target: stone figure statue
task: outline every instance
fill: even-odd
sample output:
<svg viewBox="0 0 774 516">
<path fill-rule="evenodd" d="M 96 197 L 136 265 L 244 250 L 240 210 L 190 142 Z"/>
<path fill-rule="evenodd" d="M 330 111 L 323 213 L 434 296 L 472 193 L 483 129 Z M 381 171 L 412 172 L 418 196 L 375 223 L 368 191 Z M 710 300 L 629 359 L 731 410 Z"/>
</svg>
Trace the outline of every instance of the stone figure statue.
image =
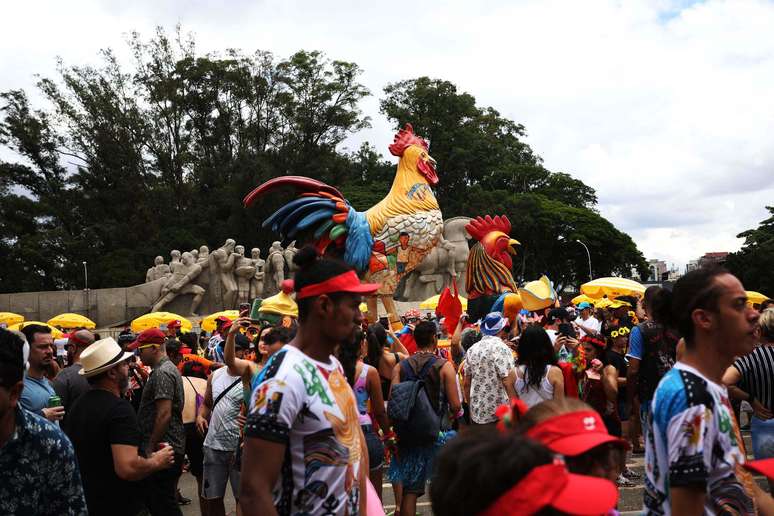
<svg viewBox="0 0 774 516">
<path fill-rule="evenodd" d="M 171 272 L 169 265 L 165 264 L 162 256 L 157 256 L 154 260 L 154 266 L 148 269 L 146 273 L 146 278 L 145 282 L 147 283 L 169 276 Z"/>
<path fill-rule="evenodd" d="M 202 246 L 194 253 L 192 250 L 191 254 L 195 256 L 197 265 L 201 267 L 202 271 L 196 280 L 196 284 L 200 285 L 207 290 L 210 284 L 209 263 L 209 250 L 207 246 Z"/>
<path fill-rule="evenodd" d="M 182 294 L 193 294 L 193 298 L 190 310 L 191 315 L 197 315 L 196 312 L 204 296 L 205 290 L 192 282 L 201 272 L 201 267 L 195 263 L 193 257 L 190 253 L 186 252 L 182 254 L 180 262 L 173 262 L 171 265 L 172 273 L 161 292 L 161 297 L 153 307 L 152 312 L 160 311 L 170 302 L 178 296 Z"/>
<path fill-rule="evenodd" d="M 180 263 L 181 261 L 181 252 L 178 250 L 172 250 L 170 254 L 171 256 L 170 266 L 175 263 Z"/>
<path fill-rule="evenodd" d="M 234 253 L 235 254 L 234 273 L 237 284 L 237 295 L 236 304 L 250 303 L 250 284 L 256 273 L 256 268 L 252 259 L 245 256 L 245 248 L 241 245 L 236 245 Z"/>
<path fill-rule="evenodd" d="M 284 279 L 284 275 L 285 259 L 283 255 L 283 250 L 279 241 L 274 241 L 267 256 L 264 271 L 264 284 L 263 299 L 276 294 L 280 291 L 281 284 Z"/>
<path fill-rule="evenodd" d="M 472 219 L 465 217 L 455 217 L 445 221 L 443 235 L 437 247 L 433 249 L 406 279 L 401 298 L 405 300 L 419 301 L 440 293 L 444 287 L 449 286 L 455 282 L 461 295 L 465 295 L 465 273 L 469 251 L 468 242 L 469 236 L 464 226 Z"/>
<path fill-rule="evenodd" d="M 251 251 L 251 256 L 253 264 L 255 267 L 255 274 L 250 285 L 250 299 L 252 300 L 263 295 L 264 285 L 264 274 L 263 270 L 265 262 L 264 260 L 260 258 L 260 248 L 253 248 Z"/>
<path fill-rule="evenodd" d="M 227 239 L 223 246 L 211 253 L 212 262 L 217 268 L 217 273 L 221 288 L 223 309 L 232 309 L 236 308 L 236 301 L 238 290 L 237 283 L 233 273 L 236 256 L 234 252 L 236 243 L 233 239 Z"/>
<path fill-rule="evenodd" d="M 195 262 L 198 262 L 199 252 L 197 249 L 192 249 L 194 250 L 189 251 L 193 258 Z"/>
<path fill-rule="evenodd" d="M 288 246 L 283 253 L 286 264 L 287 264 L 288 270 L 291 275 L 297 270 L 297 266 L 293 263 L 293 259 L 298 250 L 295 246 L 296 242 L 294 239 Z"/>
</svg>

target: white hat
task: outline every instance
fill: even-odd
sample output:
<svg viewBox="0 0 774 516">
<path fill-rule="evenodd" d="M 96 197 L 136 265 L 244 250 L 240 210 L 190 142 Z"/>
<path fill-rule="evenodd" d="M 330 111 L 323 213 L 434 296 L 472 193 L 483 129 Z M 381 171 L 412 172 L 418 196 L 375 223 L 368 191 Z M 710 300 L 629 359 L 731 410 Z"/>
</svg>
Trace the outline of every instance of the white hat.
<svg viewBox="0 0 774 516">
<path fill-rule="evenodd" d="M 109 337 L 97 341 L 87 347 L 82 353 L 80 357 L 82 368 L 79 372 L 82 375 L 89 377 L 106 371 L 133 356 L 132 352 L 124 352 L 114 339 Z"/>
</svg>

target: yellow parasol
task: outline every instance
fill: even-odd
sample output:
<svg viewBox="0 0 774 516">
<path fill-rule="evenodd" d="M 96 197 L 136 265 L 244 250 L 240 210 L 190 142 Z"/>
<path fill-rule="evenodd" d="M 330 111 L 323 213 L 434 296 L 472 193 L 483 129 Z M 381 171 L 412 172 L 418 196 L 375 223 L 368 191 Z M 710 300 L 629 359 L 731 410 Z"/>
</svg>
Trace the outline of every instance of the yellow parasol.
<svg viewBox="0 0 774 516">
<path fill-rule="evenodd" d="M 597 300 L 590 297 L 584 294 L 582 294 L 575 297 L 571 300 L 571 304 L 578 305 L 583 302 L 587 302 L 594 305 Z"/>
<path fill-rule="evenodd" d="M 9 312 L 0 312 L 0 324 L 4 324 L 8 326 L 17 324 L 23 322 L 25 318 L 24 316 L 15 313 Z"/>
<path fill-rule="evenodd" d="M 611 299 L 621 296 L 634 296 L 641 297 L 644 293 L 646 287 L 635 281 L 623 278 L 615 277 L 608 277 L 604 278 L 599 278 L 584 284 L 581 287 L 581 292 L 586 295 L 592 298 L 598 299 L 606 296 Z"/>
<path fill-rule="evenodd" d="M 201 328 L 206 331 L 210 332 L 214 331 L 216 326 L 215 321 L 216 318 L 221 316 L 226 317 L 230 320 L 233 321 L 239 317 L 239 310 L 225 310 L 223 311 L 217 312 L 207 316 L 201 322 Z"/>
<path fill-rule="evenodd" d="M 151 312 L 153 313 L 146 314 L 133 320 L 130 327 L 132 331 L 136 333 L 151 328 L 158 328 L 162 325 L 174 320 L 179 320 L 181 323 L 181 331 L 186 332 L 190 332 L 192 328 L 192 323 L 188 320 L 179 315 L 168 312 Z"/>
<path fill-rule="evenodd" d="M 747 296 L 748 300 L 747 299 L 748 303 L 753 304 L 760 304 L 771 298 L 761 293 L 754 291 L 746 291 Z"/>
<path fill-rule="evenodd" d="M 49 327 L 51 329 L 52 337 L 55 339 L 59 339 L 64 337 L 64 333 L 58 329 L 46 323 L 37 321 L 26 321 L 9 326 L 8 330 L 16 330 L 21 331 L 25 327 L 29 325 L 35 324 Z"/>
<path fill-rule="evenodd" d="M 48 324 L 62 328 L 81 328 L 92 329 L 96 328 L 96 323 L 90 319 L 82 315 L 74 313 L 64 313 L 56 316 L 48 321 Z"/>
<path fill-rule="evenodd" d="M 590 302 L 597 308 L 603 309 L 611 307 L 613 303 L 613 301 L 608 298 L 603 298 Z"/>
<path fill-rule="evenodd" d="M 420 303 L 419 308 L 425 310 L 435 310 L 439 304 L 440 294 L 431 297 L 425 300 Z M 459 296 L 460 301 L 462 305 L 462 309 L 467 311 L 467 297 Z"/>
</svg>

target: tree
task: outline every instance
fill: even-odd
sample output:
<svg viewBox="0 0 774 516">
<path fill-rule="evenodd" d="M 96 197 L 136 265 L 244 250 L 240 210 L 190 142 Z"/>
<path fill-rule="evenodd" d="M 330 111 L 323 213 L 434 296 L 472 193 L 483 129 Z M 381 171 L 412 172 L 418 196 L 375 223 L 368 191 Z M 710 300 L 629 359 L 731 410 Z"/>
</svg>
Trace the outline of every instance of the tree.
<svg viewBox="0 0 774 516">
<path fill-rule="evenodd" d="M 757 228 L 748 230 L 739 234 L 738 238 L 745 238 L 743 246 L 738 252 L 730 254 L 726 262 L 726 267 L 738 277 L 747 289 L 761 292 L 767 295 L 774 295 L 774 206 L 766 206 L 770 216 L 759 224 Z"/>
</svg>

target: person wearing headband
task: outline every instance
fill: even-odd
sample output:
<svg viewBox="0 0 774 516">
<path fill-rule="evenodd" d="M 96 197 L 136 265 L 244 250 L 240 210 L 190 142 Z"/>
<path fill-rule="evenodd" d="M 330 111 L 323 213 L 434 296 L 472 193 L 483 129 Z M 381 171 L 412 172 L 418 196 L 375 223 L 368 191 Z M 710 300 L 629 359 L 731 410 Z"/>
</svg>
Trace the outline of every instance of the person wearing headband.
<svg viewBox="0 0 774 516">
<path fill-rule="evenodd" d="M 618 491 L 613 483 L 605 479 L 571 473 L 560 457 L 536 440 L 511 433 L 500 433 L 490 429 L 466 432 L 452 441 L 439 453 L 430 490 L 433 513 L 448 516 L 494 516 L 563 515 L 605 515 L 615 508 L 618 498 Z"/>
<path fill-rule="evenodd" d="M 298 267 L 294 279 L 299 324 L 295 339 L 273 355 L 254 381 L 245 429 L 240 504 L 243 516 L 252 516 L 272 514 L 287 515 L 299 513 L 336 515 L 365 513 L 368 453 L 359 422 L 357 404 L 340 363 L 333 355 L 336 347 L 347 339 L 353 339 L 357 328 L 362 326 L 364 318 L 359 308 L 363 295 L 377 292 L 379 284 L 362 284 L 355 272 L 341 261 L 320 257 L 314 247 L 307 246 L 299 250 L 293 261 Z M 313 491 L 304 487 L 312 485 L 318 486 Z M 311 454 L 315 455 L 314 464 L 309 463 Z"/>
</svg>

